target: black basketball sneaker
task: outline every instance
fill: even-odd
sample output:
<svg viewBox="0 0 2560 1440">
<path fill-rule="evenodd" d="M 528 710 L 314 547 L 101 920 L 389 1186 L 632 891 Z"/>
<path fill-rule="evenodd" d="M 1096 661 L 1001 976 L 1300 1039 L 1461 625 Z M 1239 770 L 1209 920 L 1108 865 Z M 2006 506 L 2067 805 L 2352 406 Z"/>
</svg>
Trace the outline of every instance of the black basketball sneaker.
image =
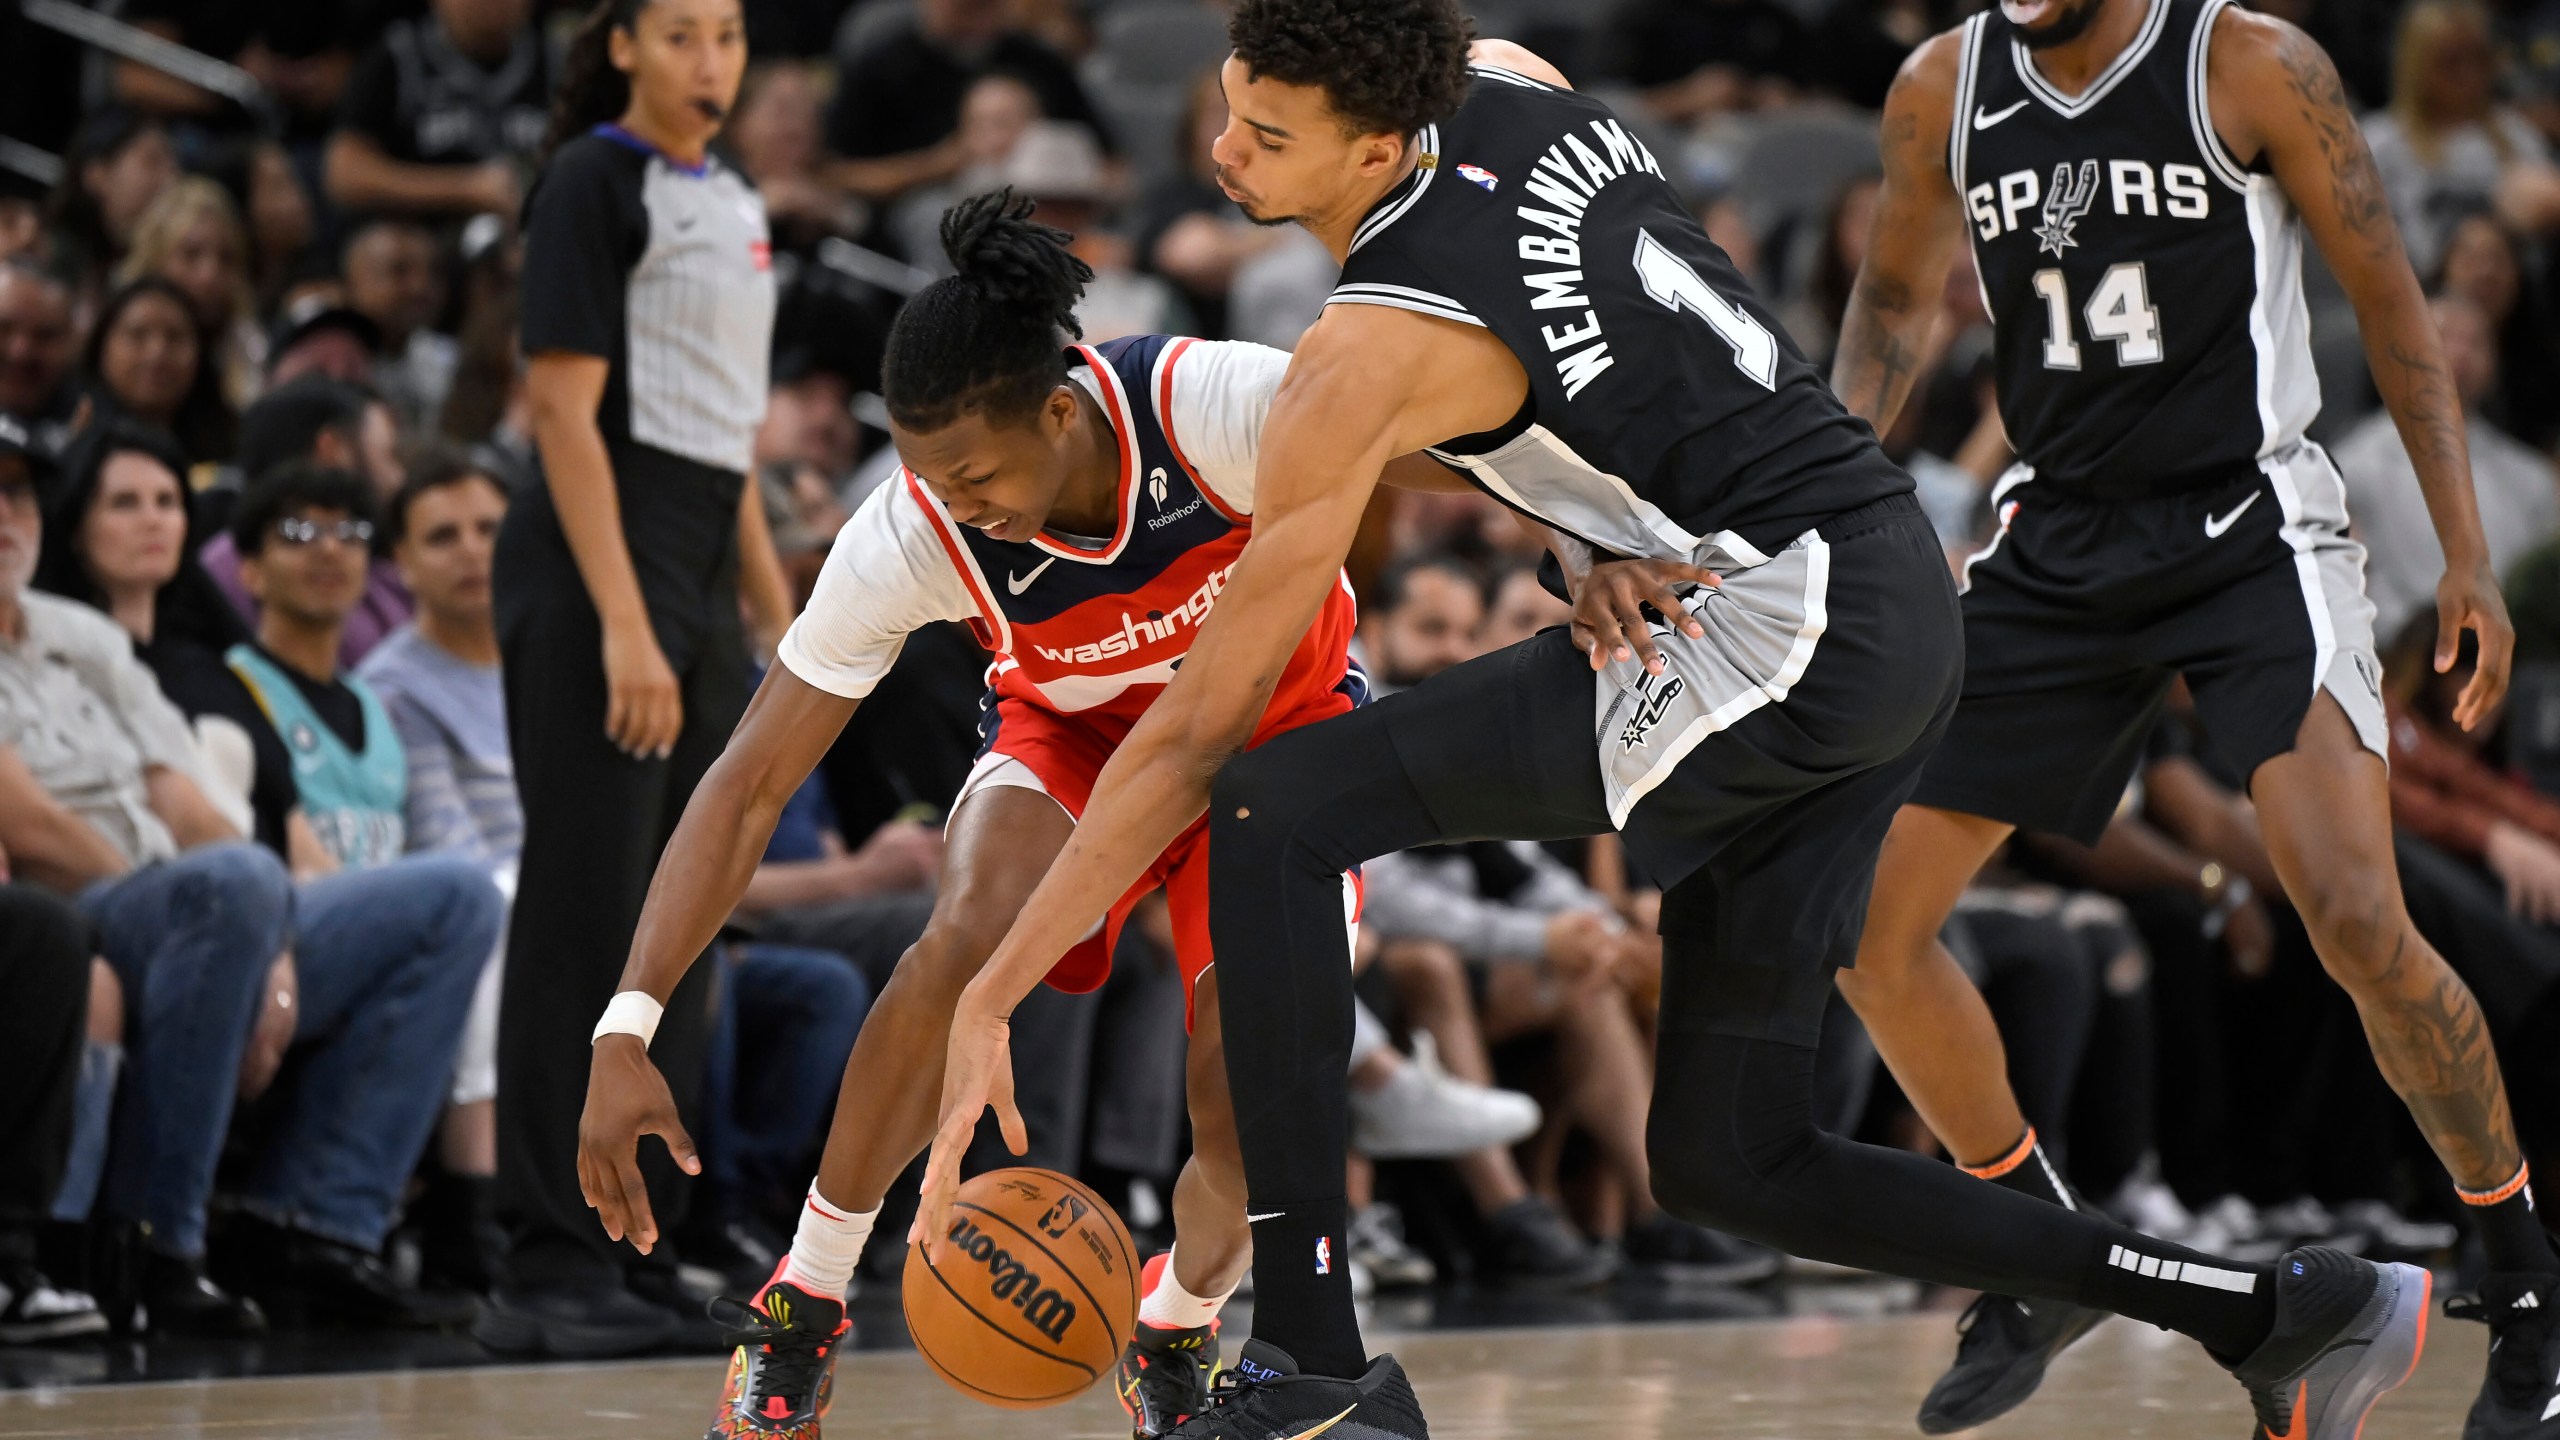
<svg viewBox="0 0 2560 1440">
<path fill-rule="evenodd" d="M 1114 1383 L 1121 1403 L 1131 1420 L 1134 1440 L 1157 1440 L 1209 1407 L 1212 1381 L 1218 1371 L 1218 1321 L 1196 1328 L 1162 1328 L 1140 1321 L 1120 1363 Z"/>
<path fill-rule="evenodd" d="M 2021 1299 L 1987 1293 L 1978 1297 L 1959 1320 L 1959 1347 L 1953 1365 L 1930 1389 L 1918 1414 L 1919 1429 L 1930 1435 L 1950 1434 L 1984 1424 L 2021 1404 L 2036 1391 L 2051 1360 L 2106 1318 L 2106 1312 L 2058 1301 Z"/>
<path fill-rule="evenodd" d="M 781 1267 L 751 1303 L 721 1296 L 706 1307 L 712 1319 L 727 1328 L 726 1343 L 734 1349 L 720 1406 L 705 1440 L 820 1440 L 820 1421 L 832 1398 L 832 1370 L 838 1346 L 851 1327 L 841 1300 L 814 1295 L 782 1279 Z"/>
<path fill-rule="evenodd" d="M 1358 1380 L 1302 1374 L 1288 1355 L 1258 1340 L 1248 1340 L 1234 1365 L 1219 1373 L 1212 1386 L 1210 1407 L 1168 1433 L 1166 1440 L 1374 1440 L 1428 1440 L 1427 1426 L 1405 1373 L 1391 1355 L 1378 1357 Z"/>
<path fill-rule="evenodd" d="M 2376 1265 L 2325 1247 L 2304 1247 L 2287 1252 L 2276 1261 L 2277 1320 L 2270 1337 L 2233 1371 L 2248 1389 L 2258 1420 L 2257 1440 L 2355 1440 L 2375 1403 L 2413 1374 L 2423 1347 L 2433 1278 L 2427 1270 L 2406 1264 Z"/>
<path fill-rule="evenodd" d="M 2560 1275 L 2494 1272 L 2483 1279 L 2476 1298 L 2451 1297 L 2443 1308 L 2447 1317 L 2486 1322 L 2492 1329 L 2488 1376 L 2466 1420 L 2462 1440 L 2553 1440 L 2560 1435 L 2560 1314 Z"/>
</svg>

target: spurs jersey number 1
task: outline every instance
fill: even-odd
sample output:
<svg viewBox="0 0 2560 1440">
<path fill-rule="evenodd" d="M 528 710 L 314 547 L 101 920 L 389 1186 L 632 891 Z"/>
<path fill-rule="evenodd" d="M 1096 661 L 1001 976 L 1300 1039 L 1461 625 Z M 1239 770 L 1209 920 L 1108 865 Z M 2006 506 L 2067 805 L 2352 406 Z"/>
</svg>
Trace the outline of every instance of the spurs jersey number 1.
<svg viewBox="0 0 2560 1440">
<path fill-rule="evenodd" d="M 1949 170 L 1961 192 L 1986 304 L 1994 322 L 2000 414 L 2021 459 L 2055 487 L 2111 495 L 2163 493 L 2233 472 L 2297 443 L 2319 406 L 2300 284 L 2300 224 L 2273 176 L 2237 164 L 2213 128 L 2207 98 L 2207 58 L 2214 19 L 2229 0 L 2153 0 L 2137 37 L 2079 96 L 2065 96 L 2046 81 L 1996 12 L 1979 13 L 1965 25 L 1950 133 Z"/>
</svg>

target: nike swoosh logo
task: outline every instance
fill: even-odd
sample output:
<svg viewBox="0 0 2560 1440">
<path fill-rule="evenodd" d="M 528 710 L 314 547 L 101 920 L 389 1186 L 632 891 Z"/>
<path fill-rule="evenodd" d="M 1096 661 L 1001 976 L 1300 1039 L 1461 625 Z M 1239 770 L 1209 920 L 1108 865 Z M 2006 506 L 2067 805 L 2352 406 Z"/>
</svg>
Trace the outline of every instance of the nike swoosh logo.
<svg viewBox="0 0 2560 1440">
<path fill-rule="evenodd" d="M 1978 106 L 1972 122 L 1972 128 L 1977 131 L 1986 130 L 1998 124 L 2029 103 L 2027 100 L 2021 100 L 1997 112 L 1988 112 Z"/>
<path fill-rule="evenodd" d="M 1280 1218 L 1288 1212 L 1271 1212 L 1263 1214 L 1253 1214 L 1249 1213 L 1247 1217 L 1248 1223 L 1255 1223 Z"/>
<path fill-rule="evenodd" d="M 1287 1440 L 1310 1440 L 1331 1430 L 1345 1419 L 1357 1408 L 1356 1404 L 1341 1413 L 1310 1428 L 1296 1432 Z"/>
<path fill-rule="evenodd" d="M 1026 575 L 1018 575 L 1008 572 L 1007 583 L 1009 593 L 1018 596 L 1024 593 L 1046 568 L 1055 563 L 1057 557 L 1051 556 L 1036 566 Z"/>
<path fill-rule="evenodd" d="M 2251 507 L 2263 492 L 2253 492 L 2237 506 L 2220 517 L 2207 516 L 2204 521 L 2204 531 L 2209 539 L 2217 539 L 2227 532 L 2242 514 Z"/>
</svg>

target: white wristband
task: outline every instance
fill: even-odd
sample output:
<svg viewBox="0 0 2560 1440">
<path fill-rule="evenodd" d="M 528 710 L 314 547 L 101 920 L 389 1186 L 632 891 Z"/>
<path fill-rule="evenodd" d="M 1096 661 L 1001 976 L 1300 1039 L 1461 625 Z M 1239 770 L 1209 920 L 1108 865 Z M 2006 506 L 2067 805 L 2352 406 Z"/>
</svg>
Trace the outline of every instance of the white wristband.
<svg viewBox="0 0 2560 1440">
<path fill-rule="evenodd" d="M 663 1005 L 644 992 L 622 990 L 613 996 L 591 1036 L 591 1043 L 607 1034 L 628 1034 L 639 1038 L 645 1050 L 653 1038 L 663 1013 Z"/>
</svg>

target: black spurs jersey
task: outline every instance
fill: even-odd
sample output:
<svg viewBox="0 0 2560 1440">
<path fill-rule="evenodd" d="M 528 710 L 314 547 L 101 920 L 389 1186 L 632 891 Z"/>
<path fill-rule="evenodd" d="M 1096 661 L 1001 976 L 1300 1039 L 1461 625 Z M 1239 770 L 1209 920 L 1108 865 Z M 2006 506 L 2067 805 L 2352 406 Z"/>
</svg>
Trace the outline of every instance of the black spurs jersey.
<svg viewBox="0 0 2560 1440">
<path fill-rule="evenodd" d="M 2298 443 L 2319 405 L 2300 281 L 2300 223 L 2273 176 L 2238 165 L 2213 129 L 2207 105 L 2206 60 L 2214 18 L 2230 0 L 2154 0 L 2136 39 L 2075 99 L 2050 86 L 1995 12 L 1980 13 L 1965 24 L 1950 132 L 1949 170 L 1962 193 L 1985 303 L 1995 322 L 1999 412 L 2020 459 L 2057 488 L 2107 497 L 2173 492 L 2231 474 Z"/>
<path fill-rule="evenodd" d="M 1529 395 L 1520 413 L 1499 431 L 1450 440 L 1432 452 L 1496 498 L 1610 552 L 1687 557 L 1707 540 L 1775 549 L 1816 522 L 1911 488 L 1909 478 L 1883 455 L 1867 425 L 1849 414 L 1671 190 L 1655 157 L 1598 101 L 1481 63 L 1459 111 L 1419 134 L 1420 165 L 1363 220 L 1330 303 L 1390 306 L 1486 328 L 1506 344 L 1528 373 Z"/>
</svg>

